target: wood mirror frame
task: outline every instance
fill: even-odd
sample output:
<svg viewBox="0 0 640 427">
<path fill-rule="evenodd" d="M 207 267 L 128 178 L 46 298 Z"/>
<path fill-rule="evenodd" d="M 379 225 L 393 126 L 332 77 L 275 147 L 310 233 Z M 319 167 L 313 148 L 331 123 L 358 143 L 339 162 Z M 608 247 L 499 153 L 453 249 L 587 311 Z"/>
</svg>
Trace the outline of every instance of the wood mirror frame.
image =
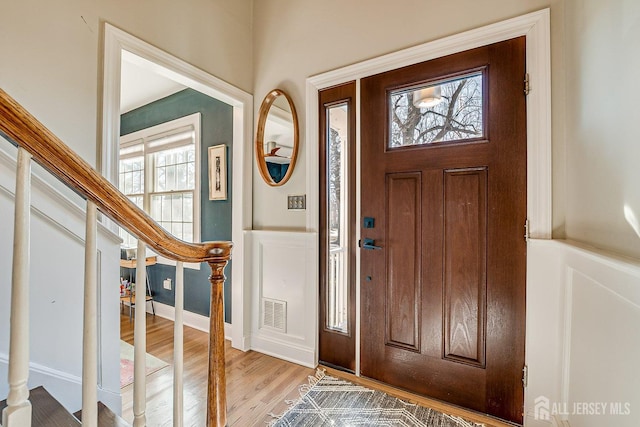
<svg viewBox="0 0 640 427">
<path fill-rule="evenodd" d="M 271 186 L 281 186 L 287 182 L 292 174 L 296 163 L 299 141 L 298 119 L 294 104 L 289 96 L 283 91 L 279 89 L 274 89 L 267 94 L 264 99 L 259 110 L 256 140 L 255 144 L 257 165 L 261 175 L 265 182 Z M 286 123 L 282 116 L 287 115 L 287 122 L 289 113 L 291 117 L 291 133 L 292 144 L 290 157 L 276 154 L 283 146 L 277 147 L 278 141 L 269 140 L 265 142 L 265 137 L 268 137 L 268 120 L 278 119 L 272 108 L 275 102 L 282 98 L 287 102 L 289 110 L 288 112 L 275 106 L 279 111 L 281 125 Z M 277 158 L 284 164 L 288 158 L 289 162 L 285 174 L 278 180 L 272 176 L 267 165 L 267 160 L 270 156 L 273 159 Z M 269 153 L 265 152 L 266 144 L 275 143 Z M 284 146 L 288 150 L 288 146 Z"/>
</svg>

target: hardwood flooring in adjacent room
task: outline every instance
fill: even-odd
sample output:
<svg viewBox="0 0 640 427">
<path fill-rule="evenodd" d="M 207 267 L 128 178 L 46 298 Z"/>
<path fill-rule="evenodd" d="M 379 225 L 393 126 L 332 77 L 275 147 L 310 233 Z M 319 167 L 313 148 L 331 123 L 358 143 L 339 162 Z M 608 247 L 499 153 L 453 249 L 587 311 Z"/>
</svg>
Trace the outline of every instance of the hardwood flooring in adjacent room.
<svg viewBox="0 0 640 427">
<path fill-rule="evenodd" d="M 308 376 L 315 374 L 315 370 L 253 351 L 243 352 L 235 349 L 226 341 L 226 365 L 228 425 L 238 427 L 264 426 L 274 419 L 269 414 L 282 414 L 289 407 L 284 401 L 299 398 L 298 386 L 308 382 Z M 167 362 L 169 366 L 147 376 L 147 401 L 146 406 L 147 426 L 152 427 L 172 426 L 173 342 L 173 322 L 158 316 L 147 315 L 147 352 Z M 205 427 L 208 354 L 208 334 L 192 328 L 184 327 L 184 426 Z M 463 417 L 475 422 L 484 423 L 486 427 L 509 427 L 510 425 L 485 415 L 403 391 L 375 381 L 323 367 L 329 375 L 343 378 L 370 388 L 380 390 L 398 398 L 427 406 L 446 413 Z M 123 418 L 130 423 L 133 419 L 133 384 L 122 388 Z M 127 310 L 121 317 L 121 339 L 133 345 L 133 321 L 129 321 Z"/>
<path fill-rule="evenodd" d="M 229 341 L 225 341 L 228 418 L 228 426 L 265 426 L 267 422 L 273 419 L 268 413 L 282 414 L 287 408 L 286 399 L 298 398 L 298 385 L 308 382 L 307 377 L 315 373 L 314 369 L 307 368 L 253 351 L 243 352 L 232 348 Z M 147 425 L 151 427 L 172 426 L 173 340 L 173 322 L 158 316 L 147 315 L 147 352 L 167 362 L 171 365 L 147 376 L 147 401 L 146 405 Z M 208 334 L 185 326 L 184 333 L 184 426 L 205 427 L 207 378 Z M 133 385 L 129 385 L 122 389 L 123 409 L 123 418 L 130 423 L 133 419 Z M 129 321 L 128 312 L 121 315 L 121 339 L 133 345 L 133 321 Z"/>
</svg>

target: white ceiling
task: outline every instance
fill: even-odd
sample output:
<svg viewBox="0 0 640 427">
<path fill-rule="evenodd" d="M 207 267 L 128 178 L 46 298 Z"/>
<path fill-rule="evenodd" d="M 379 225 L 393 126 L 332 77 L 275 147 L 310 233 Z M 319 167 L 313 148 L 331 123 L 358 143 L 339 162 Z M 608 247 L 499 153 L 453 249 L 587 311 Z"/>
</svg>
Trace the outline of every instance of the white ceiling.
<svg viewBox="0 0 640 427">
<path fill-rule="evenodd" d="M 121 92 L 120 113 L 122 114 L 149 103 L 173 94 L 186 88 L 187 87 L 159 74 L 155 69 L 159 66 L 126 51 L 122 51 L 121 76 Z"/>
</svg>

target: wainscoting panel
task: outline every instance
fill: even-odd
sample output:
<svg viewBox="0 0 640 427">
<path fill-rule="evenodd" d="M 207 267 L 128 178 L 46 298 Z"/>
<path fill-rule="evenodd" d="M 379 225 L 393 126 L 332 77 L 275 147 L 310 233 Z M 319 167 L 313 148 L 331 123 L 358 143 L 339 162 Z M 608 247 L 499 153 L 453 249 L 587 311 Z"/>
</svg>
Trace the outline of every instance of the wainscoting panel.
<svg viewBox="0 0 640 427">
<path fill-rule="evenodd" d="M 608 425 L 622 427 L 640 425 L 640 395 L 637 390 L 640 379 L 638 364 L 640 357 L 640 262 L 607 253 L 569 241 L 538 241 L 529 241 L 527 345 L 527 363 L 529 371 L 529 383 L 526 393 L 526 426 L 547 426 L 551 425 L 591 427 Z"/>
<path fill-rule="evenodd" d="M 252 316 L 251 349 L 311 367 L 315 366 L 316 355 L 317 313 L 317 234 L 304 232 L 264 231 L 252 231 L 250 240 L 252 247 L 253 275 L 252 284 Z M 278 322 L 265 321 L 273 313 L 263 313 L 264 307 L 270 307 L 268 302 L 278 301 Z"/>
<path fill-rule="evenodd" d="M 563 399 L 567 404 L 564 413 L 571 426 L 593 427 L 607 425 L 623 427 L 640 425 L 640 394 L 637 389 L 640 382 L 640 370 L 638 366 L 640 355 L 640 268 L 635 269 L 623 260 L 609 259 L 597 255 L 573 251 L 567 259 L 567 296 L 565 300 L 565 339 Z"/>
</svg>

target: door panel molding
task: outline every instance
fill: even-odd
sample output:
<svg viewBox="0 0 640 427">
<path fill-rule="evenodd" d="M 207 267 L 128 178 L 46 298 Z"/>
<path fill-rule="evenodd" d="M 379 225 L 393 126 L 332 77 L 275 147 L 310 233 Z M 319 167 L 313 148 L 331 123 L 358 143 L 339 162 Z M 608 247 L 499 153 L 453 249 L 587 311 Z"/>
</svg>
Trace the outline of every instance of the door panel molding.
<svg viewBox="0 0 640 427">
<path fill-rule="evenodd" d="M 444 170 L 444 296 L 443 304 L 444 312 L 444 358 L 450 360 L 484 368 L 486 352 L 485 330 L 486 318 L 487 258 L 487 242 L 486 238 L 487 222 L 488 167 L 450 170 Z"/>
<path fill-rule="evenodd" d="M 421 263 L 422 255 L 421 238 L 422 234 L 420 220 L 422 216 L 421 209 L 423 203 L 421 191 L 422 181 L 420 172 L 396 173 L 387 174 L 386 181 L 387 218 L 384 243 L 387 256 L 385 263 L 387 271 L 386 288 L 386 334 L 385 341 L 387 345 L 399 347 L 420 353 L 421 317 L 422 310 L 421 297 Z M 393 267 L 403 263 L 399 269 Z"/>
</svg>

